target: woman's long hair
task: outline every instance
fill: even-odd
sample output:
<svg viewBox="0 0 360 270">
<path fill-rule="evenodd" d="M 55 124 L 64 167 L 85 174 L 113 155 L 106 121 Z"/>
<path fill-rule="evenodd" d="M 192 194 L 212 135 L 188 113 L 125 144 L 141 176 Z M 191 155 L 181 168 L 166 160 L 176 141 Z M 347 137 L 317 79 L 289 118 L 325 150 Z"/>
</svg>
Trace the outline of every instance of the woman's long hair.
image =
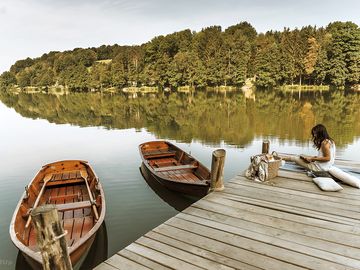
<svg viewBox="0 0 360 270">
<path fill-rule="evenodd" d="M 329 135 L 324 125 L 320 124 L 317 124 L 319 125 L 314 126 L 311 131 L 312 136 L 312 140 L 314 144 L 315 147 L 319 150 L 320 150 L 321 145 L 324 140 L 327 139 L 333 142 L 333 140 Z"/>
</svg>

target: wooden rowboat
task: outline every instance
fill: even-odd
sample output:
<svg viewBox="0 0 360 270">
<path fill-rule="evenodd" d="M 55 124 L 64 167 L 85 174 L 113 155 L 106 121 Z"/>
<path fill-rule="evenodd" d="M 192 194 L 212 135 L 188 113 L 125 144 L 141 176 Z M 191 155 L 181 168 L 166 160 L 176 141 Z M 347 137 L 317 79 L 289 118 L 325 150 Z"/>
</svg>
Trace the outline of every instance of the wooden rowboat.
<svg viewBox="0 0 360 270">
<path fill-rule="evenodd" d="M 66 239 L 71 262 L 74 269 L 79 266 L 87 253 L 94 240 L 96 233 L 104 220 L 105 214 L 105 199 L 103 190 L 98 178 L 92 168 L 86 161 L 74 160 L 68 160 L 51 163 L 43 166 L 26 188 L 15 210 L 10 226 L 10 235 L 13 242 L 18 249 L 23 253 L 25 258 L 34 269 L 42 269 L 42 258 L 36 243 L 36 231 L 32 223 L 30 214 L 32 209 L 38 206 L 46 204 L 55 204 L 64 228 L 67 232 Z"/>
<path fill-rule="evenodd" d="M 141 144 L 139 147 L 140 154 L 142 158 L 141 171 L 145 179 L 154 178 L 159 182 L 171 190 L 194 196 L 201 197 L 208 193 L 210 186 L 210 171 L 203 165 L 193 157 L 169 142 L 165 141 L 154 141 Z"/>
</svg>

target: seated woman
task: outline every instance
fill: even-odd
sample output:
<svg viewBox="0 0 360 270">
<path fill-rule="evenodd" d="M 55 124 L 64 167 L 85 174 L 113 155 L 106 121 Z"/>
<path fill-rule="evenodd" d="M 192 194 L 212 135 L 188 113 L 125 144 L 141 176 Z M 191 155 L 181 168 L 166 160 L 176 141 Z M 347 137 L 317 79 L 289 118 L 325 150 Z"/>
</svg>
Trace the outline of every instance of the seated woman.
<svg viewBox="0 0 360 270">
<path fill-rule="evenodd" d="M 317 148 L 318 152 L 318 156 L 302 156 L 304 155 L 282 158 L 285 160 L 294 162 L 298 165 L 308 170 L 315 171 L 328 171 L 334 163 L 335 159 L 336 146 L 334 140 L 329 136 L 327 131 L 324 125 L 318 124 L 312 128 L 311 132 L 312 136 L 312 140 L 315 148 Z"/>
</svg>

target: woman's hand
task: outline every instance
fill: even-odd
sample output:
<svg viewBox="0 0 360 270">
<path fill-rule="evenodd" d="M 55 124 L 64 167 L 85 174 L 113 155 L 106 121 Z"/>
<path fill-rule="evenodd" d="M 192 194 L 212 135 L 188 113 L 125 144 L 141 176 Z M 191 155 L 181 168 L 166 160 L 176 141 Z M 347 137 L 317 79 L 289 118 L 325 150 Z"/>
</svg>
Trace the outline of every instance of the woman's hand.
<svg viewBox="0 0 360 270">
<path fill-rule="evenodd" d="M 310 163 L 313 161 L 312 157 L 308 156 L 301 155 L 300 158 L 304 160 L 305 162 Z"/>
</svg>

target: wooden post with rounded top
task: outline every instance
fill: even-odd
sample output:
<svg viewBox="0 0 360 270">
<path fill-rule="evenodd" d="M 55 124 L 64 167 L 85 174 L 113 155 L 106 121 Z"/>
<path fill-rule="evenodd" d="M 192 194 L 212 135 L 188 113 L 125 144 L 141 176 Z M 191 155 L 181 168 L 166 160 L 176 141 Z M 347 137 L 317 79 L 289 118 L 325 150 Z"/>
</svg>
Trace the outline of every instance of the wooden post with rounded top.
<svg viewBox="0 0 360 270">
<path fill-rule="evenodd" d="M 214 151 L 213 151 L 212 155 L 211 174 L 211 178 L 210 191 L 219 191 L 224 189 L 223 175 L 224 173 L 224 167 L 226 152 L 224 149 L 218 149 Z"/>
<path fill-rule="evenodd" d="M 58 211 L 54 205 L 44 205 L 34 209 L 31 214 L 33 223 L 35 227 L 37 234 L 37 244 L 40 250 L 42 256 L 43 264 L 43 269 L 46 270 L 54 269 L 61 270 L 72 270 L 72 266 L 68 252 L 66 240 L 65 238 L 66 232 L 64 232 L 63 228 L 58 216 Z"/>
<path fill-rule="evenodd" d="M 262 144 L 262 154 L 267 154 L 269 153 L 270 145 L 270 141 L 268 140 L 264 140 Z"/>
</svg>

